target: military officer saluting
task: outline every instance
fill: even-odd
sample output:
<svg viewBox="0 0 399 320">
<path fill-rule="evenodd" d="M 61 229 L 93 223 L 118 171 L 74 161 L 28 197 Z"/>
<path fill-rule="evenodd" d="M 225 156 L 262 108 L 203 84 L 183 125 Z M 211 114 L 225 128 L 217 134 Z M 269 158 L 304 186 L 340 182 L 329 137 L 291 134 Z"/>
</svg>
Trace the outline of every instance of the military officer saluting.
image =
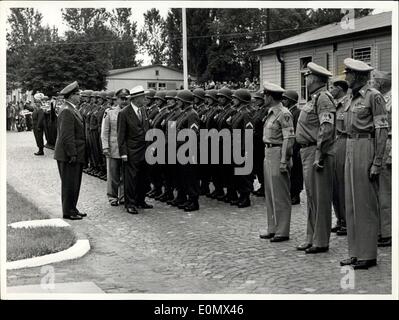
<svg viewBox="0 0 399 320">
<path fill-rule="evenodd" d="M 348 99 L 347 108 L 347 138 L 345 172 L 347 229 L 348 235 L 349 259 L 341 261 L 341 265 L 352 265 L 354 269 L 367 269 L 377 264 L 377 245 L 379 224 L 378 191 L 378 178 L 381 171 L 389 126 L 384 97 L 380 92 L 368 84 L 369 77 L 373 67 L 361 61 L 348 58 L 344 60 L 346 79 L 352 92 Z"/>
<path fill-rule="evenodd" d="M 260 238 L 270 239 L 271 242 L 279 242 L 289 240 L 289 235 L 291 214 L 290 174 L 292 150 L 295 139 L 295 136 L 292 115 L 287 108 L 283 106 L 281 102 L 284 89 L 277 85 L 269 82 L 265 82 L 264 87 L 266 104 L 270 106 L 264 125 L 264 129 L 263 140 L 265 144 L 264 175 L 265 176 L 264 183 L 268 229 L 267 233 L 260 233 Z"/>
<path fill-rule="evenodd" d="M 306 83 L 310 99 L 302 109 L 298 120 L 296 134 L 296 140 L 301 146 L 301 159 L 303 164 L 305 187 L 308 200 L 308 212 L 307 235 L 306 243 L 297 247 L 298 250 L 304 250 L 310 254 L 324 252 L 328 251 L 331 228 L 332 187 L 333 183 L 334 158 L 333 147 L 335 139 L 335 105 L 332 95 L 327 91 L 327 87 L 328 78 L 332 75 L 330 71 L 310 61 L 307 66 L 309 71 L 306 75 Z"/>
</svg>

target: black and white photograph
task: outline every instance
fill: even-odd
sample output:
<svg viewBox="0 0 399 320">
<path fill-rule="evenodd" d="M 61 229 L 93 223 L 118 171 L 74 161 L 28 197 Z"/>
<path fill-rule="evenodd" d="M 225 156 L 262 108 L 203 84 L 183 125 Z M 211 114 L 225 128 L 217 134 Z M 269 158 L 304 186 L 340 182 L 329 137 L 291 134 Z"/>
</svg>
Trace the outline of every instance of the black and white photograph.
<svg viewBox="0 0 399 320">
<path fill-rule="evenodd" d="M 398 194 L 398 90 L 398 61 L 398 3 L 393 1 L 329 2 L 233 1 L 1 1 L 1 11 L 1 151 L 1 299 L 110 299 L 116 295 L 122 299 L 232 299 L 398 299 L 398 199 L 391 194 Z M 161 304 L 152 310 L 153 315 L 199 316 L 222 313 L 222 308 L 175 309 Z M 243 307 L 230 303 L 228 312 L 245 313 Z"/>
</svg>

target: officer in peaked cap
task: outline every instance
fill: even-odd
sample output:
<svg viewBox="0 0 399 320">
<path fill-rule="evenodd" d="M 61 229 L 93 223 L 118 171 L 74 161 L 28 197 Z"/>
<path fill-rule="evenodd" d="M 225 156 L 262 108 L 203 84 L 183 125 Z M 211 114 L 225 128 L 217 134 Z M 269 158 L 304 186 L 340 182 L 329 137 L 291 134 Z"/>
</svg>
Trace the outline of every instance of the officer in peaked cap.
<svg viewBox="0 0 399 320">
<path fill-rule="evenodd" d="M 118 144 L 120 155 L 124 163 L 124 175 L 125 179 L 124 183 L 125 205 L 126 209 L 129 214 L 138 214 L 137 208 L 148 209 L 154 207 L 145 202 L 145 197 L 150 188 L 149 183 L 147 162 L 146 164 L 145 155 L 148 143 L 145 139 L 146 133 L 149 129 L 149 125 L 148 116 L 145 107 L 145 96 L 146 92 L 142 86 L 136 86 L 130 90 L 130 105 L 126 106 L 123 110 L 119 112 L 117 128 L 118 136 Z"/>
<path fill-rule="evenodd" d="M 295 140 L 293 148 L 292 160 L 291 177 L 291 188 L 290 186 L 291 201 L 292 205 L 296 205 L 300 204 L 300 194 L 303 189 L 303 172 L 302 163 L 300 155 L 300 146 Z M 290 111 L 293 117 L 294 130 L 296 131 L 298 119 L 299 119 L 300 111 L 298 107 L 298 93 L 294 90 L 286 90 L 283 94 L 282 104 Z"/>
<path fill-rule="evenodd" d="M 199 210 L 199 206 L 198 197 L 199 199 L 200 186 L 198 178 L 198 152 L 196 152 L 192 159 L 190 158 L 188 163 L 181 165 L 178 158 L 178 169 L 180 172 L 179 176 L 181 177 L 180 182 L 177 187 L 178 194 L 182 196 L 175 204 L 179 208 L 187 212 Z M 198 141 L 200 125 L 198 115 L 193 106 L 194 96 L 189 90 L 180 90 L 176 96 L 178 105 L 182 110 L 182 112 L 176 120 L 176 135 L 182 130 L 188 129 L 194 132 L 197 137 L 196 141 L 189 140 L 195 150 L 198 150 Z M 184 142 L 177 141 L 177 148 L 179 148 Z"/>
<path fill-rule="evenodd" d="M 265 177 L 264 184 L 265 193 L 268 231 L 259 233 L 261 238 L 270 239 L 271 242 L 279 242 L 289 240 L 291 213 L 290 180 L 290 173 L 292 149 L 295 138 L 292 115 L 287 108 L 283 106 L 281 102 L 283 93 L 286 91 L 276 84 L 269 82 L 264 82 L 263 86 L 264 88 L 265 99 L 270 108 L 265 120 L 264 126 L 263 141 L 265 145 L 264 172 Z"/>
<path fill-rule="evenodd" d="M 345 170 L 347 232 L 348 233 L 349 259 L 341 261 L 341 265 L 352 265 L 354 269 L 367 269 L 377 264 L 377 245 L 379 228 L 378 185 L 378 179 L 382 167 L 389 127 L 387 112 L 384 98 L 378 90 L 372 87 L 368 83 L 372 67 L 361 61 L 348 58 L 344 60 L 346 80 L 351 91 L 345 110 L 347 111 L 347 142 Z"/>
<path fill-rule="evenodd" d="M 254 129 L 254 174 L 256 175 L 258 182 L 260 186 L 257 190 L 253 192 L 254 195 L 260 197 L 265 197 L 264 186 L 264 174 L 263 170 L 264 156 L 263 127 L 265 119 L 269 109 L 269 105 L 265 104 L 264 94 L 263 90 L 259 90 L 253 94 L 253 104 L 255 108 L 254 115 L 253 113 Z"/>
<path fill-rule="evenodd" d="M 118 90 L 115 95 L 116 97 L 116 102 L 115 106 L 106 110 L 102 122 L 101 131 L 102 151 L 106 158 L 107 166 L 107 195 L 110 206 L 117 206 L 122 202 L 124 197 L 123 182 L 123 176 L 122 163 L 117 140 L 117 121 L 119 112 L 129 104 L 128 98 L 130 93 L 128 89 L 123 88 Z"/>
<path fill-rule="evenodd" d="M 85 160 L 85 136 L 83 119 L 76 107 L 80 103 L 79 84 L 75 81 L 67 86 L 60 92 L 65 98 L 64 106 L 59 115 L 57 121 L 57 130 L 58 134 L 55 147 L 54 157 L 57 161 L 59 172 L 61 179 L 62 205 L 63 217 L 66 219 L 78 220 L 87 215 L 78 211 L 77 206 L 78 201 L 82 175 L 82 171 Z"/>
<path fill-rule="evenodd" d="M 345 184 L 341 182 L 345 180 L 345 167 L 346 145 L 346 138 L 347 134 L 345 126 L 347 121 L 346 120 L 347 113 L 345 111 L 346 102 L 348 97 L 347 93 L 348 89 L 348 83 L 340 77 L 333 79 L 331 85 L 330 92 L 335 100 L 336 108 L 336 131 L 335 154 L 335 165 L 333 185 L 333 205 L 335 214 L 337 221 L 336 225 L 330 230 L 338 235 L 347 235 L 346 226 L 345 194 Z"/>
<path fill-rule="evenodd" d="M 312 62 L 307 65 L 309 71 L 306 73 L 306 84 L 310 99 L 302 109 L 298 120 L 296 132 L 296 140 L 301 146 L 301 157 L 304 173 L 305 189 L 307 193 L 308 203 L 308 212 L 307 235 L 305 243 L 297 247 L 298 250 L 305 250 L 306 253 L 311 254 L 325 252 L 329 250 L 329 244 L 331 229 L 331 221 L 332 193 L 334 162 L 334 151 L 333 146 L 335 139 L 335 103 L 333 98 L 327 90 L 328 77 L 332 76 L 331 72 L 323 67 Z"/>
</svg>

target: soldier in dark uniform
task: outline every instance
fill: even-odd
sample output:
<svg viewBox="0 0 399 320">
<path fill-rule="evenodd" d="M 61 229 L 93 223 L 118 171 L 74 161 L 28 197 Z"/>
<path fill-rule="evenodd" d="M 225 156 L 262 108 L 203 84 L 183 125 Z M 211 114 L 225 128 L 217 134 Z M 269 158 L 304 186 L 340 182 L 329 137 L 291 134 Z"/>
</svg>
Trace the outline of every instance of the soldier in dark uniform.
<svg viewBox="0 0 399 320">
<path fill-rule="evenodd" d="M 205 96 L 206 92 L 201 88 L 197 88 L 193 90 L 194 100 L 194 108 L 197 112 L 200 120 L 200 129 L 206 129 L 206 115 L 209 110 L 209 105 L 205 101 L 206 97 Z M 200 195 L 205 195 L 210 192 L 209 188 L 210 178 L 209 174 L 208 165 L 204 164 L 198 164 L 198 171 L 200 183 Z M 200 154 L 201 150 L 198 147 L 198 159 L 200 159 Z"/>
<path fill-rule="evenodd" d="M 332 74 L 327 69 L 312 62 L 307 65 L 309 71 L 306 75 L 306 83 L 309 94 L 309 101 L 302 109 L 298 120 L 296 134 L 296 140 L 301 146 L 301 158 L 303 166 L 305 185 L 308 201 L 308 218 L 306 243 L 298 246 L 297 249 L 302 250 L 309 254 L 313 254 L 325 252 L 329 250 L 329 244 L 331 229 L 331 224 L 334 164 L 335 120 L 335 104 L 332 96 L 328 91 L 326 86 L 329 78 Z"/>
<path fill-rule="evenodd" d="M 91 90 L 86 90 L 87 100 L 85 104 L 80 110 L 81 115 L 82 115 L 85 126 L 85 130 L 86 150 L 86 167 L 83 168 L 83 172 L 87 173 L 91 170 L 93 170 L 93 165 L 91 157 L 90 143 L 89 128 L 89 115 L 90 115 L 93 104 L 92 102 L 94 98 L 93 97 L 93 91 Z"/>
<path fill-rule="evenodd" d="M 333 185 L 333 205 L 335 214 L 337 221 L 335 226 L 330 230 L 338 235 L 347 235 L 346 224 L 345 197 L 345 168 L 346 146 L 346 139 L 347 135 L 346 128 L 346 114 L 345 109 L 347 98 L 348 85 L 346 81 L 341 79 L 335 79 L 332 83 L 330 91 L 335 100 L 336 108 L 336 141 L 334 146 L 335 148 L 335 165 Z"/>
<path fill-rule="evenodd" d="M 244 155 L 246 151 L 245 140 L 245 130 L 254 130 L 253 122 L 249 108 L 249 105 L 251 101 L 251 96 L 248 90 L 244 89 L 237 89 L 232 96 L 236 110 L 235 114 L 231 115 L 226 121 L 230 125 L 232 130 L 236 129 L 241 130 L 241 155 Z M 231 203 L 241 208 L 249 207 L 251 205 L 250 198 L 250 194 L 253 189 L 253 180 L 251 174 L 244 175 L 234 175 L 233 181 L 235 190 L 237 190 L 239 194 L 239 198 Z M 234 144 L 238 142 L 233 139 L 233 150 L 234 148 Z"/>
<path fill-rule="evenodd" d="M 260 188 L 252 193 L 256 196 L 261 197 L 265 197 L 264 186 L 264 172 L 263 168 L 264 160 L 264 153 L 265 151 L 263 139 L 263 130 L 264 122 L 266 118 L 270 106 L 265 103 L 264 95 L 262 91 L 258 91 L 253 95 L 254 100 L 254 104 L 256 108 L 253 119 L 254 123 L 254 139 L 253 137 L 254 145 L 254 172 L 260 185 Z"/>
<path fill-rule="evenodd" d="M 368 84 L 372 67 L 361 61 L 348 58 L 344 60 L 346 80 L 351 91 L 346 108 L 347 114 L 347 135 L 345 174 L 346 198 L 345 198 L 348 240 L 349 259 L 341 261 L 340 265 L 351 265 L 355 269 L 367 269 L 377 264 L 377 249 L 379 222 L 378 189 L 378 179 L 381 171 L 389 126 L 387 113 L 384 98 L 380 92 Z"/>
<path fill-rule="evenodd" d="M 200 116 L 200 128 L 208 129 L 209 130 L 213 129 L 217 129 L 215 118 L 220 110 L 220 106 L 218 104 L 217 90 L 212 89 L 210 90 L 206 90 L 204 95 L 205 99 L 206 111 L 201 112 Z M 211 159 L 211 148 L 212 147 L 208 146 L 208 153 L 207 164 L 200 164 L 200 175 L 201 185 L 200 194 L 212 198 L 214 198 L 216 190 L 215 182 L 214 178 L 212 174 L 215 170 L 215 165 L 212 165 L 210 161 Z M 211 180 L 215 189 L 211 194 L 209 185 Z"/>
<path fill-rule="evenodd" d="M 163 202 L 171 201 L 174 197 L 173 193 L 174 187 L 173 183 L 174 179 L 170 169 L 174 165 L 164 164 L 157 164 L 159 163 L 153 165 L 153 182 L 155 193 L 154 199 Z M 166 120 L 169 114 L 176 104 L 175 98 L 176 94 L 175 90 L 166 92 L 164 91 L 158 91 L 154 97 L 154 102 L 159 110 L 155 117 L 150 121 L 152 128 L 161 130 L 167 138 L 167 124 Z M 165 161 L 167 161 L 167 142 L 165 142 Z M 164 189 L 162 193 L 162 185 Z"/>
<path fill-rule="evenodd" d="M 300 194 L 303 189 L 303 172 L 302 163 L 300 155 L 300 146 L 296 141 L 294 142 L 292 159 L 293 165 L 291 171 L 291 188 L 290 190 L 292 205 L 300 204 Z M 285 107 L 289 109 L 289 110 L 293 116 L 294 129 L 296 132 L 297 123 L 299 118 L 300 112 L 298 108 L 298 95 L 296 91 L 292 90 L 288 90 L 283 94 L 283 98 L 282 102 Z"/>
<path fill-rule="evenodd" d="M 183 178 L 179 180 L 178 192 L 182 192 L 183 197 L 181 202 L 177 204 L 178 208 L 183 209 L 187 212 L 199 210 L 199 204 L 198 200 L 199 196 L 200 188 L 198 176 L 198 163 L 197 159 L 198 155 L 197 149 L 198 147 L 199 129 L 200 121 L 198 115 L 193 106 L 194 96 L 189 90 L 180 90 L 176 97 L 178 106 L 182 111 L 180 115 L 176 120 L 176 133 L 179 134 L 180 130 L 189 129 L 193 131 L 197 137 L 197 141 L 191 141 L 193 150 L 195 150 L 196 155 L 189 159 L 189 162 L 184 164 L 179 163 L 178 167 L 180 171 L 179 175 Z M 177 150 L 185 143 L 177 140 Z"/>
<path fill-rule="evenodd" d="M 230 203 L 232 205 L 237 205 L 238 201 L 237 189 L 236 188 L 234 174 L 234 165 L 232 157 L 231 160 L 231 164 L 223 164 L 219 166 L 222 176 L 222 184 L 227 190 L 226 194 L 222 200 L 226 203 Z M 224 105 L 225 108 L 219 107 L 218 111 L 213 118 L 216 123 L 216 128 L 219 132 L 224 129 L 228 129 L 232 135 L 231 118 L 237 113 L 238 101 L 236 98 L 237 105 L 234 104 L 233 101 Z M 232 90 L 232 95 L 234 93 Z M 232 144 L 231 147 L 232 150 Z"/>
<path fill-rule="evenodd" d="M 100 152 L 99 157 L 99 178 L 105 181 L 107 177 L 106 172 L 106 159 L 102 151 L 103 150 L 101 138 L 101 126 L 104 115 L 106 109 L 109 108 L 109 103 L 107 99 L 108 95 L 108 93 L 104 91 L 103 90 L 100 94 L 100 95 L 102 99 L 102 103 L 99 108 L 96 115 L 97 119 L 98 130 L 97 135 L 98 133 L 98 148 Z"/>
<path fill-rule="evenodd" d="M 92 110 L 90 117 L 90 128 L 91 148 L 94 164 L 94 170 L 91 174 L 96 177 L 100 177 L 102 175 L 100 170 L 102 151 L 99 144 L 99 130 L 100 124 L 98 121 L 98 114 L 101 107 L 103 103 L 103 99 L 100 92 L 96 92 L 96 97 L 97 97 L 95 106 Z"/>
<path fill-rule="evenodd" d="M 260 238 L 268 239 L 272 242 L 280 242 L 289 240 L 291 213 L 290 178 L 291 158 L 293 145 L 295 140 L 295 136 L 293 122 L 293 117 L 289 110 L 283 106 L 281 102 L 284 89 L 277 85 L 266 81 L 264 85 L 266 103 L 271 106 L 265 120 L 264 129 L 263 140 L 265 144 L 265 151 L 264 168 L 265 178 L 264 182 L 268 228 L 267 232 L 261 232 Z"/>
<path fill-rule="evenodd" d="M 392 104 L 391 83 L 391 73 L 375 70 L 373 76 L 374 88 L 380 91 L 384 98 L 386 107 L 389 125 L 388 137 L 386 141 L 386 145 L 381 172 L 379 178 L 379 188 L 378 192 L 379 202 L 379 230 L 378 247 L 384 247 L 391 246 L 391 237 L 392 229 L 391 231 L 392 209 L 392 199 L 391 195 L 392 191 L 392 142 L 391 138 L 392 136 L 391 132 L 392 126 L 392 112 L 391 108 Z"/>
</svg>

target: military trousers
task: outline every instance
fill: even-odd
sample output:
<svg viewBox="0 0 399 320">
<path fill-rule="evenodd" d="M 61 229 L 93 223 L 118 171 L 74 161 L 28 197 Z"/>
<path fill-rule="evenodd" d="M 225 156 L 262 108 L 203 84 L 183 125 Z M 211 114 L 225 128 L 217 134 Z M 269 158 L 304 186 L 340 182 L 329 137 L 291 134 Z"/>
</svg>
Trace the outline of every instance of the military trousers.
<svg viewBox="0 0 399 320">
<path fill-rule="evenodd" d="M 290 178 L 290 173 L 280 173 L 281 147 L 265 148 L 264 169 L 264 183 L 266 208 L 268 227 L 268 233 L 273 233 L 277 236 L 289 237 L 291 214 Z"/>
<path fill-rule="evenodd" d="M 76 208 L 79 196 L 82 176 L 83 164 L 79 163 L 70 164 L 69 162 L 63 161 L 57 161 L 58 168 L 61 180 L 61 193 L 62 209 L 64 217 L 73 215 L 77 213 L 78 209 Z"/>
<path fill-rule="evenodd" d="M 110 158 L 106 157 L 107 167 L 107 192 L 108 200 L 110 201 L 122 199 L 124 196 L 123 172 L 122 169 L 122 160 L 117 158 Z"/>
<path fill-rule="evenodd" d="M 264 145 L 263 141 L 257 142 L 254 141 L 254 148 L 253 155 L 254 157 L 253 162 L 254 160 L 253 167 L 254 165 L 253 171 L 254 175 L 256 175 L 258 181 L 261 187 L 265 186 L 264 185 L 264 164 L 265 154 Z"/>
<path fill-rule="evenodd" d="M 332 210 L 332 197 L 333 181 L 334 159 L 333 155 L 327 155 L 324 160 L 324 168 L 318 171 L 314 167 L 315 156 L 316 150 L 316 146 L 309 146 L 301 149 L 301 156 L 304 175 L 305 188 L 307 196 L 307 211 L 308 215 L 307 224 L 307 243 L 313 244 L 316 247 L 325 247 L 329 246 L 329 242 L 331 230 Z"/>
<path fill-rule="evenodd" d="M 346 209 L 347 235 L 349 256 L 358 258 L 360 260 L 365 260 L 376 259 L 377 255 L 377 245 L 379 221 L 378 216 L 378 201 L 377 194 L 378 192 L 377 181 L 370 181 L 369 176 L 369 170 L 373 161 L 374 155 L 374 144 L 375 142 L 373 138 L 367 138 L 351 139 L 347 138 L 346 149 L 345 175 L 346 195 L 345 201 Z"/>
<path fill-rule="evenodd" d="M 43 133 L 43 129 L 41 128 L 34 127 L 33 130 L 36 143 L 37 146 L 39 150 L 43 150 L 44 146 Z"/>
<path fill-rule="evenodd" d="M 293 165 L 291 169 L 291 184 L 290 191 L 291 197 L 295 196 L 299 196 L 299 195 L 303 189 L 304 180 L 303 179 L 303 171 L 301 158 L 299 149 L 298 151 L 294 152 L 292 158 L 292 163 Z"/>
<path fill-rule="evenodd" d="M 346 137 L 339 137 L 335 143 L 334 148 L 335 146 L 335 166 L 333 184 L 333 205 L 336 218 L 338 226 L 346 226 L 345 196 L 345 170 L 346 148 Z"/>
<path fill-rule="evenodd" d="M 379 178 L 379 188 L 378 192 L 379 202 L 379 235 L 384 238 L 391 237 L 391 230 L 392 208 L 391 204 L 392 202 L 392 194 L 391 196 L 392 188 L 392 171 L 390 163 L 389 166 L 385 165 L 382 168 Z"/>
</svg>

